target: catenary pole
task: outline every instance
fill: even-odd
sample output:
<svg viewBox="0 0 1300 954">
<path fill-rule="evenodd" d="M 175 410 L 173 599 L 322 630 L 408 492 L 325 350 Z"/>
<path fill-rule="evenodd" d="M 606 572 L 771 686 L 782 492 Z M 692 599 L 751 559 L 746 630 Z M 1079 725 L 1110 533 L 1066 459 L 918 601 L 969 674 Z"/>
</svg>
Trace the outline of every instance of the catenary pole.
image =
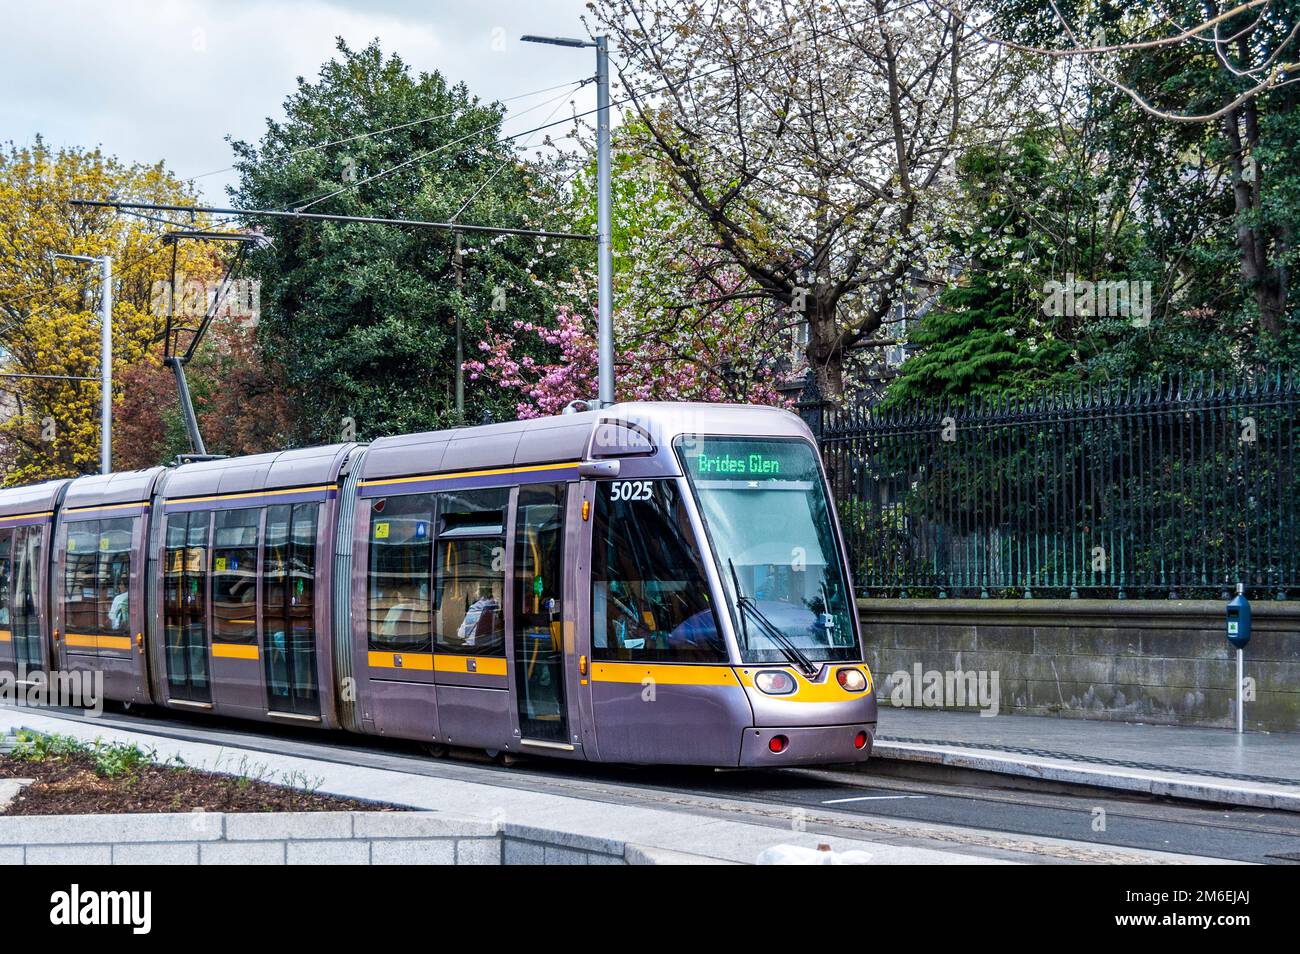
<svg viewBox="0 0 1300 954">
<path fill-rule="evenodd" d="M 612 207 L 611 182 L 608 37 L 600 36 L 595 39 L 597 58 L 597 90 L 598 266 L 598 396 L 602 406 L 612 405 L 615 399 L 613 326 L 612 321 Z"/>
</svg>

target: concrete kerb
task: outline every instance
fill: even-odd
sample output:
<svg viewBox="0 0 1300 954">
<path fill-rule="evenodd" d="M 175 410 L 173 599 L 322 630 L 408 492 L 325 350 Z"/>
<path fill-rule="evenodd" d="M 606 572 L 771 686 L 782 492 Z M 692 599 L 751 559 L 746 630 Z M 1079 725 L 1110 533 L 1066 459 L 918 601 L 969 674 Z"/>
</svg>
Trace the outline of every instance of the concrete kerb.
<svg viewBox="0 0 1300 954">
<path fill-rule="evenodd" d="M 625 864 L 628 848 L 623 842 L 530 826 L 454 817 L 435 812 L 349 812 L 255 813 L 188 812 L 184 813 L 0 817 L 0 854 L 16 864 L 50 862 L 96 864 L 320 863 L 330 861 L 374 864 L 436 862 L 463 864 L 535 863 Z M 659 859 L 656 854 L 634 853 L 635 863 L 672 863 L 689 858 Z"/>
<path fill-rule="evenodd" d="M 1010 776 L 1059 784 L 1102 788 L 1157 797 L 1300 813 L 1300 789 L 1169 772 L 1118 767 L 983 750 L 965 749 L 958 745 L 944 746 L 878 740 L 873 747 L 873 758 Z"/>
</svg>

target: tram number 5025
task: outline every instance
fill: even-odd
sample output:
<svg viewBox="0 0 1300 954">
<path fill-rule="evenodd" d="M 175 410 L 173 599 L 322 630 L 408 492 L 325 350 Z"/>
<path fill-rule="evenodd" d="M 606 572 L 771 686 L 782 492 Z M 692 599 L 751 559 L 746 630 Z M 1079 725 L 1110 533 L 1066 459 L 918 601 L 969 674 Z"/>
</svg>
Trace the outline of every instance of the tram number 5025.
<svg viewBox="0 0 1300 954">
<path fill-rule="evenodd" d="M 610 494 L 612 501 L 649 501 L 653 499 L 653 481 L 643 480 L 645 481 L 617 481 L 612 483 Z"/>
</svg>

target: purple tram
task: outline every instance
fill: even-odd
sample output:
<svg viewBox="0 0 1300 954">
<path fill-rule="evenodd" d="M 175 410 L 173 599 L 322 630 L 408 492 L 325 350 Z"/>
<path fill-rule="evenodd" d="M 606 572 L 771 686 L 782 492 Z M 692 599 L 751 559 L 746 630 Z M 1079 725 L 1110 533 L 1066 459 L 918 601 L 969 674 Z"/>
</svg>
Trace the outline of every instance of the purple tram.
<svg viewBox="0 0 1300 954">
<path fill-rule="evenodd" d="M 422 740 L 438 753 L 451 746 L 607 762 L 771 766 L 862 761 L 870 755 L 878 716 L 833 503 L 811 434 L 795 415 L 766 407 L 629 403 L 547 418 L 52 482 L 0 491 L 0 669 L 25 684 L 51 671 L 102 671 L 107 700 Z"/>
</svg>

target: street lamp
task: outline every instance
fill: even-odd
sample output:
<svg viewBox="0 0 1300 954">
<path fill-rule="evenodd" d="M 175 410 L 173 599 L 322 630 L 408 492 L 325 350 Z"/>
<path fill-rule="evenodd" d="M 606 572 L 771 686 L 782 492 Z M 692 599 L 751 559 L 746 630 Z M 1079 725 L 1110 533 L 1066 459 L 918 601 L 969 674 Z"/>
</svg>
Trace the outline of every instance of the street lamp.
<svg viewBox="0 0 1300 954">
<path fill-rule="evenodd" d="M 612 261 L 611 244 L 612 222 L 611 195 L 608 39 L 603 35 L 592 40 L 524 35 L 520 41 L 576 48 L 595 47 L 597 58 L 597 140 L 598 260 L 598 397 L 601 407 L 614 404 L 614 348 L 612 318 Z"/>
<path fill-rule="evenodd" d="M 110 256 L 95 257 L 60 253 L 52 253 L 52 259 L 75 261 L 85 264 L 98 263 L 101 268 L 101 412 L 101 474 L 111 473 L 112 416 L 112 269 Z"/>
</svg>

